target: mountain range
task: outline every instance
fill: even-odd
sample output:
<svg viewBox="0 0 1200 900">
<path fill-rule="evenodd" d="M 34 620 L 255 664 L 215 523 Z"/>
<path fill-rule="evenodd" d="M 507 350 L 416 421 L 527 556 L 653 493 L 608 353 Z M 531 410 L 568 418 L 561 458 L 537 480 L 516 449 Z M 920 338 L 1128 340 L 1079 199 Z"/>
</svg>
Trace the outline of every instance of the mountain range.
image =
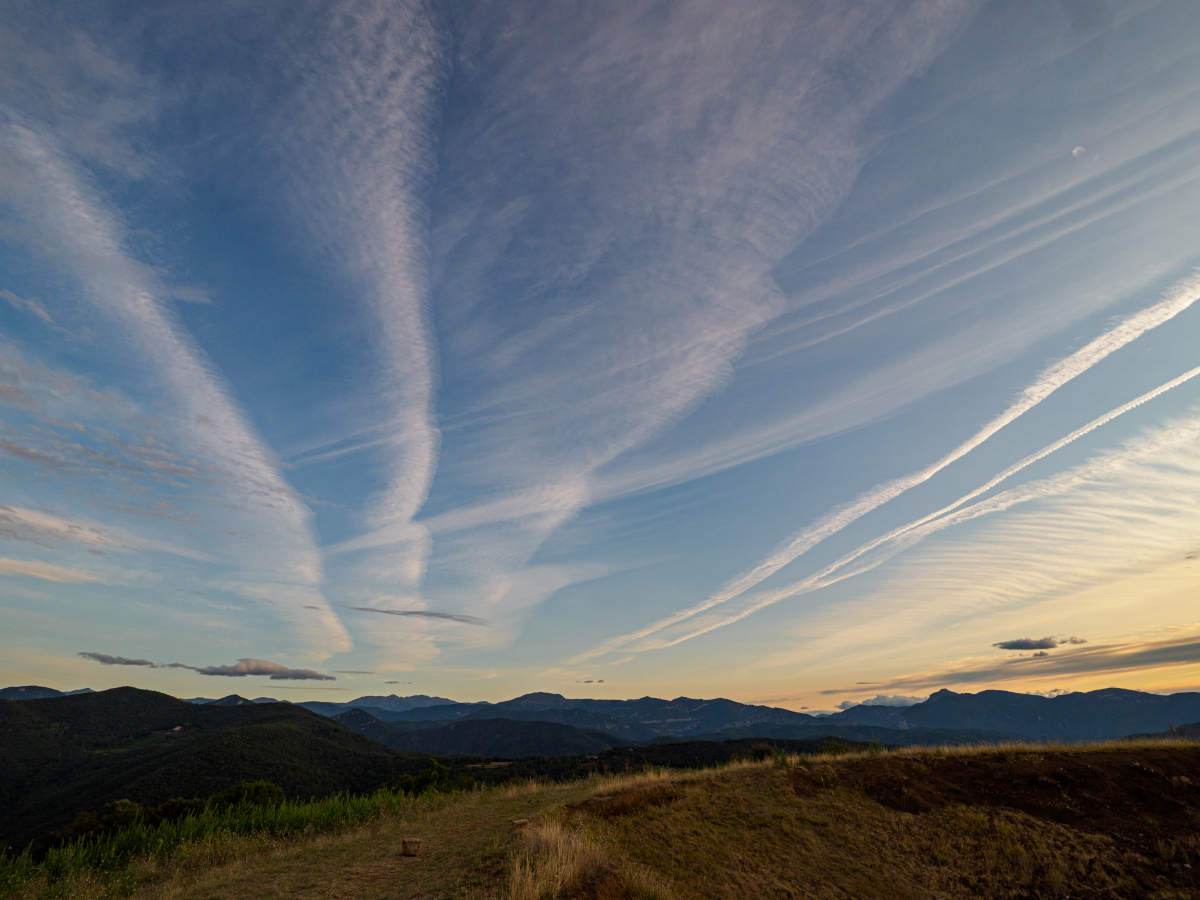
<svg viewBox="0 0 1200 900">
<path fill-rule="evenodd" d="M 485 777 L 570 777 L 630 761 L 726 759 L 743 746 L 815 747 L 832 739 L 898 745 L 980 744 L 1019 739 L 1089 740 L 1137 735 L 1200 740 L 1200 708 L 1200 693 L 1158 695 L 1115 688 L 1050 698 L 999 691 L 962 694 L 941 690 L 922 703 L 904 708 L 861 705 L 834 715 L 817 716 L 720 699 L 573 700 L 557 694 L 537 693 L 494 704 L 443 703 L 397 710 L 375 705 L 321 704 L 321 714 L 302 705 L 232 695 L 200 704 L 134 688 L 68 692 L 27 686 L 3 689 L 0 702 L 0 809 L 0 844 L 13 847 L 65 824 L 77 813 L 123 798 L 151 807 L 173 798 L 207 797 L 243 780 L 268 779 L 296 798 L 367 790 L 423 769 L 430 755 L 442 757 L 457 772 Z M 482 758 L 516 760 L 502 769 L 478 769 Z M 401 707 L 409 698 L 368 697 L 361 700 Z"/>
<path fill-rule="evenodd" d="M 909 745 L 921 738 L 957 733 L 956 743 L 1021 739 L 1052 740 L 1094 740 L 1123 737 L 1130 734 L 1168 732 L 1173 726 L 1200 720 L 1200 692 L 1165 695 L 1114 688 L 1049 697 L 995 690 L 971 694 L 940 690 L 921 703 L 905 707 L 861 705 L 830 715 L 816 715 L 722 699 L 705 700 L 681 697 L 669 700 L 646 697 L 634 700 L 571 699 L 555 693 L 533 693 L 495 704 L 444 704 L 393 712 L 356 701 L 342 704 L 321 704 L 320 713 L 333 716 L 358 708 L 389 724 L 424 722 L 443 727 L 451 721 L 500 719 L 550 722 L 607 733 L 632 743 L 667 738 L 775 737 L 801 739 L 834 734 L 858 740 L 869 739 L 870 729 L 881 730 L 879 740 Z"/>
<path fill-rule="evenodd" d="M 906 745 L 937 737 L 957 743 L 1013 739 L 1092 740 L 1167 732 L 1177 725 L 1200 721 L 1200 693 L 1157 694 L 1113 688 L 1048 697 L 994 690 L 971 694 L 940 690 L 921 703 L 905 707 L 861 705 L 830 715 L 817 715 L 723 699 L 661 699 L 650 697 L 628 700 L 571 699 L 559 694 L 539 692 L 496 703 L 460 703 L 446 698 L 417 695 L 408 697 L 368 695 L 343 704 L 309 700 L 296 705 L 330 718 L 358 709 L 402 732 L 445 727 L 454 722 L 496 720 L 555 723 L 588 732 L 602 732 L 621 743 L 633 744 L 661 739 L 752 737 L 803 739 L 833 734 L 856 740 L 868 739 L 875 728 L 881 741 Z M 47 687 L 25 686 L 0 690 L 0 699 L 22 699 L 65 695 Z M 281 702 L 263 696 L 252 701 L 233 695 L 216 700 L 194 698 L 192 704 L 246 705 Z"/>
</svg>

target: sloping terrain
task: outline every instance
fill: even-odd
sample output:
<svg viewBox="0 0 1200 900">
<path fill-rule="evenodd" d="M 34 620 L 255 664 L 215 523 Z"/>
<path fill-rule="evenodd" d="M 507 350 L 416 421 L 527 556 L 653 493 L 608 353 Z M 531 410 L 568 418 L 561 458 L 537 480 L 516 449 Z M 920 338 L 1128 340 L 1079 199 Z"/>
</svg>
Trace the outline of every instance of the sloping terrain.
<svg viewBox="0 0 1200 900">
<path fill-rule="evenodd" d="M 821 898 L 1084 897 L 1187 897 L 1200 888 L 1200 841 L 1198 834 L 1200 747 L 1050 753 L 908 754 L 809 761 L 790 767 L 733 769 L 676 789 L 667 797 L 652 792 L 640 808 L 635 797 L 615 797 L 578 808 L 578 815 L 603 822 L 604 837 L 636 862 L 669 876 L 678 898 L 789 897 Z"/>
<path fill-rule="evenodd" d="M 251 704 L 240 706 L 194 705 L 154 692 L 120 688 L 91 694 L 26 701 L 0 701 L 0 802 L 6 812 L 0 821 L 0 842 L 16 848 L 72 820 L 78 812 L 95 810 L 116 799 L 129 799 L 149 807 L 173 798 L 207 797 L 243 780 L 266 779 L 280 786 L 292 797 L 321 796 L 340 791 L 365 792 L 402 774 L 420 772 L 426 759 L 393 751 L 330 720 L 288 704 Z"/>
<path fill-rule="evenodd" d="M 744 900 L 748 898 L 919 900 L 978 898 L 1162 900 L 1192 897 L 1200 890 L 1200 791 L 1200 746 L 1161 742 L 1079 750 L 1012 747 L 997 751 L 913 752 L 796 757 L 704 771 L 602 777 L 563 784 L 502 787 L 432 801 L 403 815 L 338 835 L 278 842 L 231 844 L 211 866 L 204 855 L 177 854 L 162 863 L 144 863 L 127 881 L 140 899 L 219 900 L 338 897 L 372 900 L 453 897 L 475 900 Z M 401 839 L 422 838 L 420 856 L 401 855 Z"/>
<path fill-rule="evenodd" d="M 554 722 L 579 728 L 600 731 L 634 742 L 647 741 L 657 737 L 659 732 L 647 726 L 628 722 L 615 716 L 577 708 L 533 710 L 509 709 L 498 709 L 493 705 L 467 715 L 466 720 L 508 719 L 518 721 L 533 721 Z"/>
<path fill-rule="evenodd" d="M 1156 739 L 1175 739 L 1200 740 L 1200 722 L 1194 722 L 1174 727 L 1168 731 L 1152 734 L 1137 734 L 1128 736 L 1133 740 Z"/>
<path fill-rule="evenodd" d="M 1099 752 L 1059 751 L 972 754 L 925 757 L 892 756 L 857 760 L 837 768 L 798 766 L 790 772 L 790 784 L 799 795 L 808 796 L 836 786 L 865 794 L 881 805 L 908 813 L 923 813 L 954 806 L 1008 808 L 1083 831 L 1110 835 L 1127 846 L 1144 848 L 1163 835 L 1186 834 L 1200 824 L 1200 746 L 1106 750 Z"/>
</svg>

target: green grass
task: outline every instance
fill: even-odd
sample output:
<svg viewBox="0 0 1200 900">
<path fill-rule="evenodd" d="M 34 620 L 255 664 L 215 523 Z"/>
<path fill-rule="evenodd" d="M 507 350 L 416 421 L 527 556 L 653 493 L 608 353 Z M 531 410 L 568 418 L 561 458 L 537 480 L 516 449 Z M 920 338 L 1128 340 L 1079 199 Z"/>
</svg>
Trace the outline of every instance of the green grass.
<svg viewBox="0 0 1200 900">
<path fill-rule="evenodd" d="M 83 879 L 121 883 L 124 873 L 136 861 L 179 857 L 181 851 L 232 836 L 253 836 L 259 838 L 283 838 L 304 834 L 323 834 L 347 829 L 381 818 L 400 815 L 416 805 L 426 804 L 435 791 L 421 796 L 381 789 L 368 796 L 341 795 L 311 802 L 287 802 L 269 807 L 243 803 L 223 809 L 211 807 L 180 820 L 151 826 L 140 820 L 115 833 L 81 838 L 48 851 L 41 863 L 35 863 L 28 850 L 16 857 L 0 856 L 0 891 L 10 896 L 37 883 L 50 887 Z"/>
</svg>

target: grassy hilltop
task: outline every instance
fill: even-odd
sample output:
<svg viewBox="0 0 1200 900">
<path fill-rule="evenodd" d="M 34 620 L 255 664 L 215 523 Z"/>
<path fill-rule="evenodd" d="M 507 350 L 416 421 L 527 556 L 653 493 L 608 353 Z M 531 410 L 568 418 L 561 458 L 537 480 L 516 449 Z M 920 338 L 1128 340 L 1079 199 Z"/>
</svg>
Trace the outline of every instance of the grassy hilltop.
<svg viewBox="0 0 1200 900">
<path fill-rule="evenodd" d="M 1183 898 L 1200 893 L 1200 746 L 1184 742 L 1142 741 L 1085 747 L 1021 745 L 984 749 L 878 751 L 809 756 L 773 756 L 702 771 L 660 770 L 556 784 L 514 784 L 449 795 L 383 799 L 338 823 L 327 816 L 314 826 L 221 832 L 114 868 L 67 872 L 54 884 L 44 871 L 27 871 L 11 884 L 13 896 L 179 898 L 243 900 L 282 897 L 537 900 L 556 898 L 957 898 Z M 402 856 L 403 837 L 421 837 L 425 846 L 420 857 Z"/>
</svg>

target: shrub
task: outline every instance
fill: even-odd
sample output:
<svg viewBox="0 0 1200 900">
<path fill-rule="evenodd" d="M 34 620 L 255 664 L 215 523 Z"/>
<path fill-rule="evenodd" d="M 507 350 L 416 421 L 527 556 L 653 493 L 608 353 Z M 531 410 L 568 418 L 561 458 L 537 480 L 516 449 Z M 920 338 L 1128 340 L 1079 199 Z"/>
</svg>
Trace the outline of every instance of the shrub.
<svg viewBox="0 0 1200 900">
<path fill-rule="evenodd" d="M 419 795 L 427 792 L 446 793 L 456 790 L 473 790 L 477 784 L 476 778 L 463 774 L 452 780 L 450 776 L 450 769 L 435 759 L 431 759 L 426 770 L 415 777 L 407 774 L 399 777 L 391 789 L 407 794 Z"/>
<path fill-rule="evenodd" d="M 215 809 L 222 810 L 243 804 L 261 807 L 282 805 L 286 800 L 285 793 L 281 788 L 268 781 L 261 780 L 252 782 L 243 781 L 213 796 L 208 803 Z M 183 804 L 187 801 L 177 801 Z"/>
</svg>

